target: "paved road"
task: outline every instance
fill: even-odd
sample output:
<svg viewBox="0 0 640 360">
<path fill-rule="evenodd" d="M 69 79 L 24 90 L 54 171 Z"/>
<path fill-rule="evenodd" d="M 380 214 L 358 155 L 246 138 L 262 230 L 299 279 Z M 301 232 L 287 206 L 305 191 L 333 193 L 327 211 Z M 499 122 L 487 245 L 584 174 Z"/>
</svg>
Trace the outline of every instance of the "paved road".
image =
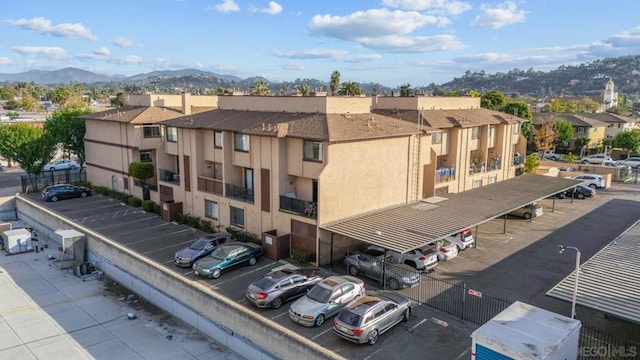
<svg viewBox="0 0 640 360">
<path fill-rule="evenodd" d="M 19 168 L 9 168 L 5 167 L 3 171 L 0 174 L 0 197 L 14 195 L 20 191 L 21 191 L 21 176 L 25 174 L 23 170 Z"/>
</svg>

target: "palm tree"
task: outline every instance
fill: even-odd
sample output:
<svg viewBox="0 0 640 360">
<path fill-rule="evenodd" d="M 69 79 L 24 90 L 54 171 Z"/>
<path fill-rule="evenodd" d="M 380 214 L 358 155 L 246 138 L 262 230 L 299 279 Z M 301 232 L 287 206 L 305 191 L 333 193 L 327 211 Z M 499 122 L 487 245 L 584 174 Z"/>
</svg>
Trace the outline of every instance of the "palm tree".
<svg viewBox="0 0 640 360">
<path fill-rule="evenodd" d="M 360 88 L 359 84 L 355 82 L 344 82 L 341 87 L 339 91 L 340 96 L 341 95 L 354 96 L 362 94 L 362 90 Z"/>
<path fill-rule="evenodd" d="M 308 96 L 310 92 L 310 88 L 308 84 L 304 83 L 301 84 L 297 86 L 297 91 L 303 96 Z"/>
<path fill-rule="evenodd" d="M 336 70 L 331 74 L 330 85 L 330 89 L 332 93 L 334 96 L 339 87 L 340 83 L 340 73 Z"/>
<path fill-rule="evenodd" d="M 252 89 L 251 90 L 251 94 L 254 95 L 263 96 L 269 94 L 270 90 L 269 89 L 266 81 L 264 80 L 256 80 Z"/>
<path fill-rule="evenodd" d="M 401 85 L 400 90 L 400 97 L 410 97 L 411 95 L 411 88 L 410 84 L 406 83 L 408 84 Z"/>
</svg>

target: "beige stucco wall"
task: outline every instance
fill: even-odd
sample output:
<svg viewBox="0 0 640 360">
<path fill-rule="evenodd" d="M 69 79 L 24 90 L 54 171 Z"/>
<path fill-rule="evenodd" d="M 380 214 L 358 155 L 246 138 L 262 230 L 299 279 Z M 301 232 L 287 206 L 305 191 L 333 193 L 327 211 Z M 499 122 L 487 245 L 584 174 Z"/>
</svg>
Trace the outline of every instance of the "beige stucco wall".
<svg viewBox="0 0 640 360">
<path fill-rule="evenodd" d="M 405 97 L 383 97 L 381 96 L 373 99 L 373 108 L 384 109 L 417 110 L 430 110 L 453 109 L 473 109 L 480 108 L 480 97 L 437 97 L 427 96 Z"/>
<path fill-rule="evenodd" d="M 136 106 L 159 106 L 179 108 L 182 108 L 183 94 L 176 95 L 166 94 L 139 94 L 137 95 L 128 95 L 126 99 L 127 105 Z M 214 95 L 194 95 L 186 94 L 192 106 L 203 107 L 216 107 L 218 102 L 218 96 Z"/>
</svg>

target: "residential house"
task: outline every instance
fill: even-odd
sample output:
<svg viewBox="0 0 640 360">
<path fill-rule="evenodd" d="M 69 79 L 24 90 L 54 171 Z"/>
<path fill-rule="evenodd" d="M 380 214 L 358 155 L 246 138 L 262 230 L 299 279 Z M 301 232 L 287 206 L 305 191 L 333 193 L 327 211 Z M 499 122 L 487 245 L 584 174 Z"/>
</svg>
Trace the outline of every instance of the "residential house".
<svg viewBox="0 0 640 360">
<path fill-rule="evenodd" d="M 586 145 L 588 149 L 600 146 L 602 144 L 602 140 L 606 137 L 606 130 L 609 124 L 596 118 L 598 114 L 588 113 L 535 113 L 533 116 L 533 126 L 540 126 L 547 122 L 554 122 L 559 119 L 563 119 L 573 126 L 574 130 L 574 138 L 570 140 L 568 146 L 570 149 L 575 148 L 575 139 L 582 138 L 590 139 Z"/>
</svg>

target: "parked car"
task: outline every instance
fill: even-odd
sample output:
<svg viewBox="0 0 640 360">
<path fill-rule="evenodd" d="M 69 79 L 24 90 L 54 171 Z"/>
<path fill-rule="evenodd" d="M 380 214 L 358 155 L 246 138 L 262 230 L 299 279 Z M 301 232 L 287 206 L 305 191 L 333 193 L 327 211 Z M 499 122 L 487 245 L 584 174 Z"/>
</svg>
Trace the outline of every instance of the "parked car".
<svg viewBox="0 0 640 360">
<path fill-rule="evenodd" d="M 567 190 L 565 193 L 567 197 L 571 197 L 572 196 L 579 199 L 582 199 L 595 196 L 596 192 L 596 190 L 590 187 L 583 185 L 578 185 L 575 187 L 575 191 L 572 189 Z"/>
<path fill-rule="evenodd" d="M 600 175 L 592 174 L 582 174 L 577 176 L 569 177 L 572 179 L 581 180 L 585 183 L 584 184 L 592 188 L 603 188 L 606 186 L 606 182 L 604 176 Z"/>
<path fill-rule="evenodd" d="M 604 161 L 600 164 L 601 166 L 612 167 L 618 169 L 625 169 L 629 171 L 631 170 L 631 167 L 632 166 L 623 164 L 621 161 Z"/>
<path fill-rule="evenodd" d="M 220 245 L 228 242 L 232 240 L 233 236 L 228 233 L 221 232 L 203 236 L 193 242 L 188 246 L 176 252 L 174 256 L 174 263 L 178 266 L 191 268 L 196 261 L 210 254 Z"/>
<path fill-rule="evenodd" d="M 457 245 L 447 239 L 441 239 L 428 246 L 436 252 L 439 261 L 444 261 L 449 260 L 455 258 L 458 254 L 458 250 Z"/>
<path fill-rule="evenodd" d="M 387 249 L 387 255 L 396 258 L 400 262 L 408 265 L 418 270 L 427 271 L 433 270 L 437 265 L 438 260 L 435 251 L 428 249 L 425 250 L 415 249 L 402 254 Z M 379 251 L 381 256 L 384 254 L 384 249 L 375 245 L 371 245 L 366 249 L 371 250 Z"/>
<path fill-rule="evenodd" d="M 530 219 L 533 217 L 538 217 L 543 215 L 543 207 L 536 203 L 532 203 L 534 204 L 524 206 L 513 211 L 508 214 L 510 215 L 520 217 L 526 219 Z"/>
<path fill-rule="evenodd" d="M 546 159 L 556 161 L 561 159 L 562 157 L 562 155 L 558 154 L 556 154 L 554 150 L 546 150 L 542 152 L 537 152 L 538 156 L 542 156 L 543 159 Z"/>
<path fill-rule="evenodd" d="M 250 284 L 246 291 L 246 299 L 251 303 L 258 307 L 263 308 L 270 307 L 277 309 L 281 307 L 284 302 L 292 300 L 304 295 L 310 288 L 323 279 L 318 269 L 304 268 L 292 270 L 290 269 L 284 269 L 271 272 Z"/>
<path fill-rule="evenodd" d="M 334 333 L 347 340 L 360 344 L 367 343 L 374 346 L 380 335 L 387 331 L 400 322 L 408 322 L 411 313 L 412 305 L 410 300 L 398 294 L 389 292 L 379 292 L 370 294 L 368 292 L 364 297 L 341 310 L 334 321 L 333 326 Z"/>
<path fill-rule="evenodd" d="M 594 155 L 583 157 L 581 160 L 582 163 L 587 164 L 600 164 L 605 161 L 613 161 L 613 160 L 610 156 L 602 154 L 597 154 L 599 155 Z"/>
<path fill-rule="evenodd" d="M 73 170 L 74 169 L 80 168 L 80 166 L 76 161 L 68 159 L 62 159 L 49 163 L 44 166 L 44 171 L 51 171 L 69 169 Z"/>
<path fill-rule="evenodd" d="M 354 276 L 361 275 L 374 279 L 378 281 L 382 281 L 384 271 L 384 284 L 388 284 L 391 289 L 399 289 L 417 286 L 420 282 L 420 274 L 407 265 L 399 262 L 399 260 L 392 256 L 385 257 L 377 251 L 369 249 L 361 253 L 352 253 L 347 255 L 345 260 L 349 273 Z"/>
<path fill-rule="evenodd" d="M 345 276 L 331 276 L 319 282 L 310 289 L 305 295 L 294 302 L 289 309 L 289 316 L 293 322 L 306 326 L 320 326 L 329 318 L 335 315 L 346 306 L 352 302 L 359 299 L 365 295 L 365 286 L 363 280 L 347 275 Z"/>
<path fill-rule="evenodd" d="M 627 165 L 636 168 L 640 168 L 640 157 L 630 157 L 626 159 L 621 161 L 624 165 Z"/>
<path fill-rule="evenodd" d="M 209 255 L 195 262 L 193 266 L 196 275 L 216 279 L 220 277 L 222 272 L 226 271 L 241 265 L 247 264 L 251 266 L 255 265 L 259 257 L 263 255 L 263 250 L 261 246 L 251 243 L 231 242 L 219 246 Z"/>
<path fill-rule="evenodd" d="M 79 197 L 84 198 L 91 195 L 91 189 L 81 186 L 77 186 L 69 184 L 56 184 L 58 185 L 47 186 L 43 191 L 41 195 L 44 200 L 49 201 L 55 202 L 62 199 L 75 198 Z"/>
<path fill-rule="evenodd" d="M 471 247 L 475 247 L 475 240 L 472 233 L 470 229 L 467 228 L 454 235 L 448 237 L 447 240 L 453 243 L 457 246 L 458 250 L 464 250 Z"/>
</svg>

